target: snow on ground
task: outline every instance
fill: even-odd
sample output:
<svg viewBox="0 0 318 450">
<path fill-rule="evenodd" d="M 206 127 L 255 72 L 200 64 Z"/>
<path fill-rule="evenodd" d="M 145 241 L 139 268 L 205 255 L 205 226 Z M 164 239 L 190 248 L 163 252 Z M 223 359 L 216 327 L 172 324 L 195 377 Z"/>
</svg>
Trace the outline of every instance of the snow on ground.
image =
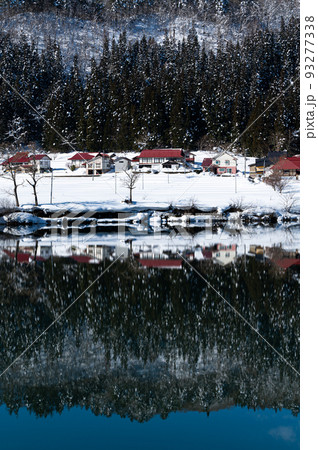
<svg viewBox="0 0 318 450">
<path fill-rule="evenodd" d="M 84 210 L 82 209 L 115 211 L 153 209 L 165 209 L 172 205 L 176 207 L 182 207 L 194 205 L 203 209 L 208 209 L 213 207 L 224 208 L 235 202 L 241 203 L 244 209 L 248 208 L 260 212 L 283 212 L 288 199 L 294 198 L 293 212 L 299 212 L 300 204 L 299 187 L 301 183 L 293 178 L 282 193 L 275 192 L 271 187 L 263 183 L 252 183 L 242 175 L 235 177 L 219 177 L 205 173 L 152 174 L 145 173 L 140 175 L 133 193 L 134 204 L 128 205 L 123 201 L 129 197 L 129 191 L 124 185 L 125 174 L 110 172 L 98 177 L 85 177 L 53 176 L 53 202 L 50 206 L 51 175 L 47 174 L 39 181 L 38 188 L 39 205 L 54 210 L 61 209 Z M 18 182 L 23 184 L 19 189 L 20 204 L 27 208 L 34 204 L 32 189 L 25 180 L 26 175 L 18 174 Z M 12 182 L 0 176 L 0 202 L 14 199 L 9 193 L 12 189 Z M 71 174 L 76 175 L 76 171 Z"/>
</svg>

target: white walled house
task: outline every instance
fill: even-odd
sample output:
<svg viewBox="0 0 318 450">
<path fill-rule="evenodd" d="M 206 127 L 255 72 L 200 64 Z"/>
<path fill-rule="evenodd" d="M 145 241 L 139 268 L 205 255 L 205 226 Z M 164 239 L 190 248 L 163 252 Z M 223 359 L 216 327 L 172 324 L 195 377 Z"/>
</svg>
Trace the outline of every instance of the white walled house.
<svg viewBox="0 0 318 450">
<path fill-rule="evenodd" d="M 108 154 L 107 155 L 100 154 L 86 163 L 86 174 L 89 175 L 97 175 L 108 172 L 113 166 L 113 163 Z"/>
<path fill-rule="evenodd" d="M 120 172 L 128 170 L 131 168 L 131 160 L 128 158 L 124 157 L 120 157 L 116 159 L 114 163 L 115 165 L 115 172 Z"/>
<path fill-rule="evenodd" d="M 213 258 L 214 262 L 222 266 L 225 266 L 235 261 L 237 256 L 237 248 L 236 244 L 225 245 L 221 244 L 217 244 L 216 247 L 215 251 L 213 253 Z"/>
<path fill-rule="evenodd" d="M 47 170 L 50 170 L 51 166 L 51 158 L 45 154 L 28 154 L 28 152 L 19 152 L 2 163 L 4 169 L 9 168 L 9 167 L 21 172 L 27 172 L 34 169 L 34 165 L 37 172 L 43 172 Z"/>
<path fill-rule="evenodd" d="M 44 154 L 39 154 L 41 155 L 30 155 L 29 158 L 32 163 L 35 164 L 38 172 L 42 172 L 48 170 L 50 170 L 51 166 L 51 158 Z"/>
<path fill-rule="evenodd" d="M 228 152 L 224 152 L 212 158 L 212 164 L 214 165 L 215 169 L 215 173 L 219 175 L 230 174 L 236 174 L 237 170 L 237 158 L 232 155 Z"/>
<path fill-rule="evenodd" d="M 216 155 L 211 158 L 205 158 L 202 163 L 202 166 L 205 171 L 209 171 L 214 173 L 218 175 L 229 175 L 237 173 L 237 158 L 225 150 L 224 152 L 220 153 Z"/>
<path fill-rule="evenodd" d="M 87 163 L 88 162 L 92 160 L 96 155 L 97 154 L 93 154 L 86 152 L 78 152 L 70 158 L 68 160 L 68 166 L 71 167 L 78 168 L 85 167 Z"/>
<path fill-rule="evenodd" d="M 186 155 L 182 149 L 154 149 L 150 150 L 144 150 L 140 153 L 139 158 L 139 168 L 145 167 L 152 168 L 156 166 L 160 165 L 168 161 L 172 161 L 177 162 L 180 164 L 186 164 Z"/>
</svg>

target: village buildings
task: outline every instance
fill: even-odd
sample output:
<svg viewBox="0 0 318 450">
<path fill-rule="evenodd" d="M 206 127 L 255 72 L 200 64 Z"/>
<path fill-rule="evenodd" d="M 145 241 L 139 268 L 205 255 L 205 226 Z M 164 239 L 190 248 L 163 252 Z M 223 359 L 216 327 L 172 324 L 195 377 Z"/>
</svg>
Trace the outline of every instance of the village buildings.
<svg viewBox="0 0 318 450">
<path fill-rule="evenodd" d="M 142 171 L 158 173 L 159 172 L 173 173 L 198 172 L 202 171 L 221 176 L 235 176 L 238 172 L 238 157 L 228 151 L 220 151 L 197 161 L 195 153 L 179 148 L 169 148 L 167 149 L 144 149 L 139 154 L 123 153 L 117 153 L 107 154 L 103 152 L 80 152 L 72 153 L 66 160 L 65 168 L 74 171 L 78 169 L 85 169 L 77 173 L 80 176 L 89 176 L 100 175 L 110 171 L 118 173 L 130 170 L 135 172 Z M 274 170 L 279 172 L 284 176 L 298 177 L 300 173 L 300 155 L 288 157 L 286 152 L 270 152 L 262 158 L 256 158 L 254 162 L 246 167 L 245 159 L 245 173 L 249 174 L 251 178 L 266 176 Z M 62 170 L 61 166 L 56 165 L 54 155 L 49 156 L 45 154 L 35 154 L 27 152 L 18 152 L 2 163 L 3 170 L 14 169 L 18 172 L 27 172 L 35 167 L 38 173 L 53 170 Z M 59 153 L 58 160 L 62 159 L 63 154 Z M 240 170 L 244 171 L 241 165 Z"/>
<path fill-rule="evenodd" d="M 86 163 L 86 174 L 89 175 L 100 175 L 107 172 L 113 167 L 113 163 L 109 155 L 105 154 L 98 154 L 98 155 L 94 157 Z"/>
<path fill-rule="evenodd" d="M 50 170 L 51 166 L 51 159 L 48 155 L 44 154 L 31 154 L 28 152 L 19 152 L 14 155 L 2 163 L 4 170 L 14 169 L 20 172 L 27 172 L 35 169 L 38 173 Z"/>
<path fill-rule="evenodd" d="M 237 158 L 225 150 L 224 152 L 217 154 L 211 158 L 205 158 L 202 163 L 202 167 L 204 171 L 212 172 L 217 175 L 231 175 L 237 173 Z"/>
<path fill-rule="evenodd" d="M 74 155 L 68 159 L 68 166 L 73 169 L 78 168 L 85 167 L 88 162 L 92 160 L 95 156 L 96 155 L 91 153 L 85 152 L 79 152 Z"/>
<path fill-rule="evenodd" d="M 114 160 L 115 172 L 119 172 L 126 171 L 130 169 L 132 165 L 132 161 L 128 158 L 124 157 L 119 157 Z"/>
<path fill-rule="evenodd" d="M 144 167 L 151 168 L 154 166 L 157 166 L 164 163 L 178 163 L 182 165 L 186 164 L 186 156 L 185 152 L 181 149 L 155 149 L 151 150 L 142 150 L 139 156 L 139 167 L 142 168 Z"/>
<path fill-rule="evenodd" d="M 300 175 L 300 155 L 296 155 L 291 157 L 287 157 L 287 152 L 270 152 L 262 158 L 257 158 L 254 163 L 249 165 L 250 172 L 250 176 L 254 178 L 259 177 L 274 170 L 279 171 L 284 176 L 296 176 Z"/>
</svg>

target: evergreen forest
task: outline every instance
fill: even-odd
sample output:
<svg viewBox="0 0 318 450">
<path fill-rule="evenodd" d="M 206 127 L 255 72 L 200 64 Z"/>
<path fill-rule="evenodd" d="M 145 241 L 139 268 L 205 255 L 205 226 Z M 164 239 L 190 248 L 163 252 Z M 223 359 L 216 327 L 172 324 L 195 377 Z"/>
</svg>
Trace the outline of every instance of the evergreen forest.
<svg viewBox="0 0 318 450">
<path fill-rule="evenodd" d="M 228 146 L 235 141 L 235 147 L 246 151 L 252 156 L 262 155 L 269 150 L 287 149 L 291 154 L 299 152 L 299 20 L 291 19 L 287 24 L 282 18 L 280 30 L 262 29 L 248 33 L 242 42 L 220 41 L 217 50 L 209 49 L 199 40 L 194 28 L 190 29 L 187 38 L 180 41 L 167 34 L 162 43 L 148 37 L 133 41 L 123 31 L 117 40 L 105 36 L 101 59 L 91 61 L 91 72 L 82 73 L 76 55 L 70 68 L 64 63 L 61 50 L 53 39 L 48 38 L 44 49 L 40 51 L 35 43 L 23 37 L 14 40 L 7 34 L 0 32 L 0 142 L 3 148 L 35 143 L 48 151 L 86 150 L 91 151 L 122 151 L 161 147 L 181 147 L 187 149 L 211 149 L 214 145 Z M 27 100 L 40 116 L 19 96 L 17 92 Z M 278 100 L 254 123 L 279 95 Z M 249 130 L 239 137 L 248 126 Z"/>
</svg>

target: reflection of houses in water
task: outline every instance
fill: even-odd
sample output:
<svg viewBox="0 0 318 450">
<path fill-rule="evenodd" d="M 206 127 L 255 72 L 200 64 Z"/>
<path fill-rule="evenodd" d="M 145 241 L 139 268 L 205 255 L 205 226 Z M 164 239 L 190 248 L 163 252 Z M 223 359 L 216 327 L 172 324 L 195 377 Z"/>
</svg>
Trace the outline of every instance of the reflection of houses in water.
<svg viewBox="0 0 318 450">
<path fill-rule="evenodd" d="M 34 261 L 43 261 L 53 258 L 65 258 L 73 260 L 78 263 L 95 264 L 105 260 L 113 260 L 119 257 L 127 258 L 132 254 L 142 267 L 149 268 L 182 268 L 183 264 L 183 258 L 189 261 L 202 260 L 208 260 L 220 265 L 225 266 L 231 263 L 236 259 L 237 253 L 237 248 L 236 244 L 226 245 L 222 244 L 218 244 L 208 247 L 202 247 L 198 246 L 179 249 L 175 248 L 169 248 L 165 249 L 157 245 L 133 245 L 133 242 L 129 243 L 121 243 L 110 245 L 95 244 L 63 246 L 43 245 L 39 241 L 32 246 L 17 245 L 6 249 L 5 254 L 18 262 L 28 263 Z"/>
<path fill-rule="evenodd" d="M 235 261 L 237 254 L 237 248 L 236 244 L 225 245 L 221 244 L 216 244 L 213 248 L 213 261 L 218 264 L 224 266 L 229 264 Z"/>
<path fill-rule="evenodd" d="M 182 251 L 183 257 L 189 261 L 200 260 L 209 260 L 219 265 L 225 266 L 235 261 L 237 254 L 237 245 L 235 244 L 226 245 L 222 244 L 216 244 L 210 247 L 198 247 L 194 249 L 186 249 Z M 181 268 L 183 260 L 177 252 L 167 250 L 160 253 L 149 246 L 146 250 L 139 250 L 139 252 L 134 254 L 135 257 L 143 267 L 177 268 Z"/>
<path fill-rule="evenodd" d="M 121 257 L 125 259 L 132 255 L 139 263 L 142 268 L 174 268 L 181 269 L 183 265 L 183 258 L 190 262 L 195 261 L 208 261 L 221 266 L 226 266 L 234 262 L 237 257 L 237 245 L 221 243 L 208 246 L 172 247 L 160 245 L 139 245 L 133 242 L 113 241 L 111 245 L 99 244 L 83 244 L 66 246 L 37 242 L 25 244 L 17 242 L 3 249 L 0 254 L 19 263 L 41 262 L 53 258 L 65 258 L 78 263 L 89 264 L 96 264 L 106 260 L 113 260 Z M 278 269 L 285 270 L 291 267 L 299 266 L 300 262 L 299 250 L 287 251 L 280 247 L 268 247 L 257 245 L 250 245 L 248 255 L 262 261 L 271 261 Z"/>
<path fill-rule="evenodd" d="M 284 270 L 293 266 L 300 266 L 300 254 L 298 250 L 285 250 L 281 247 L 278 246 L 274 247 L 265 247 L 254 245 L 250 245 L 249 254 L 260 260 L 269 260 L 273 263 L 280 269 Z"/>
<path fill-rule="evenodd" d="M 43 245 L 40 245 L 39 248 L 38 253 L 43 259 L 47 259 L 51 257 L 52 255 L 52 246 Z"/>
<path fill-rule="evenodd" d="M 90 258 L 98 261 L 102 261 L 106 259 L 109 259 L 112 255 L 114 250 L 113 247 L 108 247 L 104 245 L 95 245 L 89 244 L 91 245 L 87 245 L 86 249 L 84 251 L 80 249 L 81 253 L 83 253 L 90 257 Z"/>
<path fill-rule="evenodd" d="M 11 247 L 4 249 L 3 248 L 3 253 L 8 257 L 13 260 L 19 263 L 29 263 L 35 261 L 43 261 L 47 258 L 39 251 L 39 248 L 30 246 L 22 246 L 16 245 L 15 247 Z"/>
<path fill-rule="evenodd" d="M 177 269 L 181 269 L 183 260 L 177 253 L 173 253 L 168 251 L 160 253 L 151 249 L 146 250 L 140 250 L 138 253 L 134 253 L 134 256 L 141 266 L 145 268 L 162 268 Z"/>
<path fill-rule="evenodd" d="M 33 261 L 34 261 L 34 254 L 33 256 L 30 252 L 18 251 L 11 251 L 7 249 L 4 249 L 3 251 L 9 258 L 14 260 L 20 263 L 29 263 Z"/>
<path fill-rule="evenodd" d="M 256 259 L 263 260 L 265 255 L 265 251 L 264 247 L 257 245 L 250 245 L 249 251 L 248 253 L 256 258 Z"/>
<path fill-rule="evenodd" d="M 285 250 L 279 247 L 266 247 L 265 252 L 266 256 L 280 269 L 285 270 L 291 267 L 300 265 L 300 254 L 297 249 L 295 250 Z"/>
<path fill-rule="evenodd" d="M 99 263 L 105 260 L 110 260 L 118 257 L 122 255 L 124 258 L 128 257 L 129 249 L 119 246 L 109 246 L 98 244 L 90 244 L 85 247 L 72 247 L 72 254 L 70 257 L 80 263 L 85 263 L 94 264 Z"/>
<path fill-rule="evenodd" d="M 237 254 L 237 244 L 229 244 L 227 245 L 219 243 L 214 245 L 210 247 L 204 247 L 200 249 L 201 257 L 196 250 L 195 259 L 200 259 L 211 260 L 215 263 L 220 265 L 225 266 L 235 261 Z"/>
</svg>

